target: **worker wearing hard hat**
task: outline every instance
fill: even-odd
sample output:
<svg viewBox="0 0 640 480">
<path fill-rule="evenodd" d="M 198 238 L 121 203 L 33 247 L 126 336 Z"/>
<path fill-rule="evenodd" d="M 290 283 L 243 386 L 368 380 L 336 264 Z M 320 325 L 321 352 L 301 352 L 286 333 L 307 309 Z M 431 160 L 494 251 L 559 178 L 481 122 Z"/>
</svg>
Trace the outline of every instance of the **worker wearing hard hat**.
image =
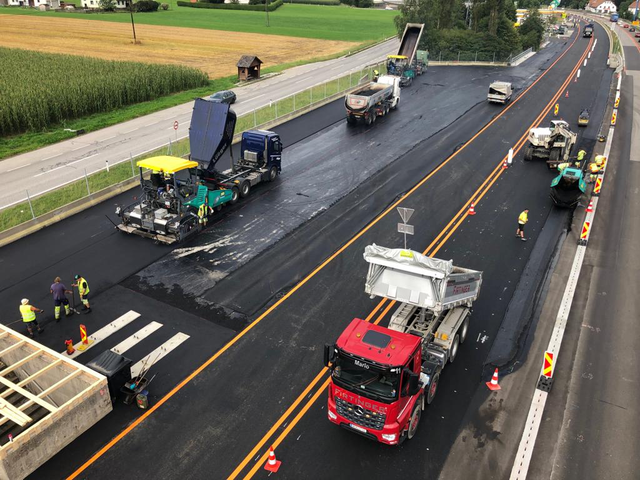
<svg viewBox="0 0 640 480">
<path fill-rule="evenodd" d="M 83 305 L 83 310 L 87 313 L 91 313 L 91 308 L 89 302 L 88 297 L 90 290 L 87 281 L 80 275 L 75 275 L 75 283 L 70 286 L 79 288 L 78 289 L 80 299 Z"/>
<path fill-rule="evenodd" d="M 578 161 L 582 161 L 585 157 L 587 152 L 583 149 L 579 151 L 577 155 L 577 159 Z"/>
<path fill-rule="evenodd" d="M 597 155 L 594 162 L 589 163 L 590 182 L 595 182 L 597 176 L 604 167 L 606 159 L 603 155 Z"/>
<path fill-rule="evenodd" d="M 566 162 L 558 164 L 557 169 L 559 173 L 561 173 L 567 168 L 571 166 L 571 163 L 569 162 Z M 575 162 L 574 165 L 577 168 L 581 167 L 579 162 Z"/>
<path fill-rule="evenodd" d="M 377 69 L 373 71 L 373 81 L 377 81 L 379 77 L 379 75 L 380 75 L 378 70 Z"/>
<path fill-rule="evenodd" d="M 22 318 L 23 322 L 25 323 L 30 337 L 34 339 L 34 326 L 39 334 L 44 330 L 39 326 L 36 317 L 36 313 L 41 313 L 44 311 L 29 304 L 29 299 L 25 298 L 21 300 L 21 304 L 19 308 Z"/>
</svg>

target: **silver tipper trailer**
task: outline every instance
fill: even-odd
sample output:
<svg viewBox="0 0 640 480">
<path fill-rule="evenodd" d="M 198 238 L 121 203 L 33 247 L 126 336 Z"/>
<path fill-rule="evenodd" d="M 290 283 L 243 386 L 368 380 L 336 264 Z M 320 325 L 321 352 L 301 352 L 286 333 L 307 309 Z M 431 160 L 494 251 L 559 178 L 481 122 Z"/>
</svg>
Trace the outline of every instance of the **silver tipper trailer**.
<svg viewBox="0 0 640 480">
<path fill-rule="evenodd" d="M 416 335 L 422 338 L 423 358 L 439 365 L 441 370 L 447 362 L 453 362 L 457 354 L 459 344 L 465 341 L 468 332 L 471 306 L 478 297 L 482 281 L 482 272 L 455 266 L 453 262 L 427 257 L 416 251 L 381 247 L 374 244 L 365 248 L 364 259 L 370 264 L 364 289 L 372 298 L 376 296 L 390 299 L 401 303 L 393 314 L 388 328 L 401 332 Z"/>
</svg>

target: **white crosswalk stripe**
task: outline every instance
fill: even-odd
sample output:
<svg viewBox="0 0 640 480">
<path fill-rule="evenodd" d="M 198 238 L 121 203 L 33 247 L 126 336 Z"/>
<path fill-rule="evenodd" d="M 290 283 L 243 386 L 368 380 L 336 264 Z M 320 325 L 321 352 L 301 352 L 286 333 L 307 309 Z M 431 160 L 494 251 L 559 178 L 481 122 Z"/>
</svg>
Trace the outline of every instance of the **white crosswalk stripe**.
<svg viewBox="0 0 640 480">
<path fill-rule="evenodd" d="M 141 372 L 143 368 L 148 369 L 190 337 L 183 333 L 179 332 L 171 338 L 135 364 L 131 366 L 131 374 L 132 378 L 137 376 Z"/>
<path fill-rule="evenodd" d="M 92 334 L 88 336 L 89 345 L 83 345 L 81 341 L 74 345 L 75 352 L 68 357 L 75 358 L 82 354 L 102 341 L 112 334 L 116 332 L 138 318 L 140 314 L 131 310 L 109 324 Z"/>
<path fill-rule="evenodd" d="M 115 353 L 122 354 L 150 335 L 157 330 L 163 326 L 159 323 L 154 321 L 149 324 L 121 342 L 110 350 Z"/>
</svg>

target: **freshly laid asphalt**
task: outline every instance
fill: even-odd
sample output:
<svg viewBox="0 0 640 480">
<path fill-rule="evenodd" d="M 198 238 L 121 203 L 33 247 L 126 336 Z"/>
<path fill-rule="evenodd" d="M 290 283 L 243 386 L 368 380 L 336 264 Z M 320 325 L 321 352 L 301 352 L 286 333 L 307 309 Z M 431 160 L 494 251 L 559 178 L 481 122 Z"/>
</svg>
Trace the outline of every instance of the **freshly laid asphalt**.
<svg viewBox="0 0 640 480">
<path fill-rule="evenodd" d="M 503 108 L 484 103 L 487 85 L 496 75 L 522 89 L 547 68 L 565 45 L 557 41 L 517 69 L 436 68 L 403 93 L 400 109 L 370 127 L 349 128 L 343 120 L 343 106 L 338 102 L 277 129 L 287 147 L 282 176 L 275 184 L 255 188 L 254 196 L 224 212 L 216 225 L 190 243 L 172 251 L 141 238 L 116 233 L 103 215 L 112 215 L 114 203 L 125 203 L 131 192 L 0 250 L 0 296 L 6 305 L 17 305 L 24 295 L 49 310 L 48 285 L 57 274 L 67 281 L 80 267 L 92 286 L 94 313 L 80 317 L 95 331 L 129 308 L 191 336 L 189 340 L 157 365 L 158 376 L 152 388 L 152 403 L 283 294 L 467 140 Z M 365 317 L 375 303 L 362 292 L 366 265 L 361 256 L 365 244 L 399 245 L 402 239 L 395 231 L 399 216 L 386 215 L 180 391 L 81 474 L 81 478 L 156 477 L 222 478 L 228 476 L 321 368 L 321 345 L 334 341 L 352 317 Z M 524 163 L 517 155 L 514 166 L 502 175 L 476 207 L 479 215 L 465 220 L 438 255 L 459 265 L 484 271 L 483 290 L 474 310 L 469 342 L 443 376 L 437 400 L 427 412 L 417 438 L 398 449 L 382 447 L 336 428 L 325 419 L 323 394 L 278 451 L 285 463 L 278 474 L 290 478 L 321 478 L 338 475 L 374 476 L 382 471 L 434 477 L 443 464 L 474 390 L 482 379 L 482 368 L 523 268 L 552 207 L 547 188 L 552 175 L 542 163 Z M 588 41 L 580 38 L 551 71 L 492 126 L 402 203 L 416 211 L 411 221 L 417 230 L 408 247 L 422 250 L 449 221 L 534 120 L 583 54 Z M 59 478 L 71 473 L 136 415 L 119 404 L 117 410 L 36 472 L 34 478 Z M 40 341 L 60 350 L 74 326 L 49 323 Z M 525 206 L 531 210 L 526 244 L 514 238 L 516 216 Z M 595 97 L 586 82 L 570 88 L 578 103 L 586 104 Z M 570 120 L 573 129 L 580 109 L 573 104 Z M 108 349 L 127 335 L 104 341 Z"/>
</svg>

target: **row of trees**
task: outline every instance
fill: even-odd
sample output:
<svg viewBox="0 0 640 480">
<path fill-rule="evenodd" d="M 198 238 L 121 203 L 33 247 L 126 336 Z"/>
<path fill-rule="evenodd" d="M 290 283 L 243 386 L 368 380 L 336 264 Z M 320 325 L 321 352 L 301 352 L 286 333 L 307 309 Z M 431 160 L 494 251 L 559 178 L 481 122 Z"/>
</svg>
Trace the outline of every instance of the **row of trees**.
<svg viewBox="0 0 640 480">
<path fill-rule="evenodd" d="M 440 52 L 477 52 L 487 54 L 496 54 L 502 58 L 530 47 L 537 49 L 541 43 L 546 28 L 537 10 L 532 4 L 538 0 L 519 0 L 518 5 L 521 9 L 523 4 L 531 7 L 529 16 L 518 29 L 514 25 L 516 18 L 516 7 L 513 0 L 473 0 L 469 3 L 462 0 L 406 0 L 395 20 L 400 35 L 407 23 L 424 23 L 425 27 L 420 46 L 436 54 Z"/>
</svg>

